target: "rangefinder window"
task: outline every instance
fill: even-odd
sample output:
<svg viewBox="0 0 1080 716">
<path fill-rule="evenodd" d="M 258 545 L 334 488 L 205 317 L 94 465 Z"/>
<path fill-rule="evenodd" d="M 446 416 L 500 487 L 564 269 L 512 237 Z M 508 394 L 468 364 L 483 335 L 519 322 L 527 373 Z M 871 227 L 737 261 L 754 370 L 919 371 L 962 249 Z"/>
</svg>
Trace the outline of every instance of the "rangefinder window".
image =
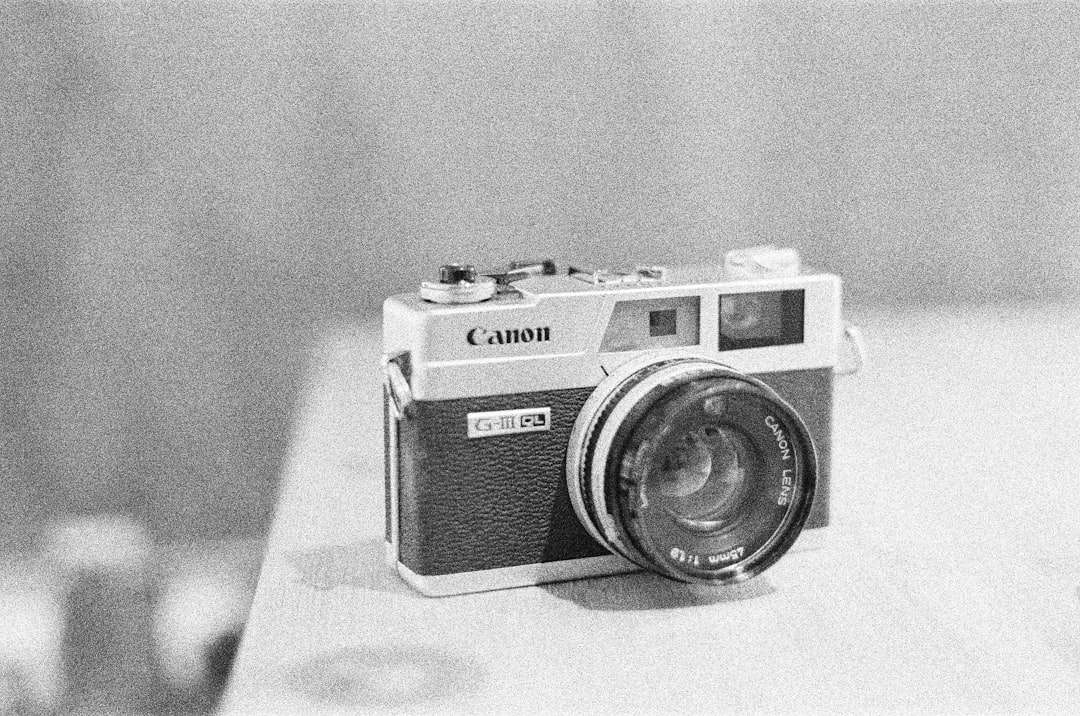
<svg viewBox="0 0 1080 716">
<path fill-rule="evenodd" d="M 601 345 L 601 352 L 616 352 L 649 349 L 694 346 L 699 344 L 700 297 L 696 296 L 680 296 L 671 298 L 620 301 L 615 305 Z"/>
<path fill-rule="evenodd" d="M 719 301 L 719 351 L 725 351 L 783 345 L 798 344 L 804 342 L 804 290 L 790 290 L 788 291 L 756 292 L 721 295 Z"/>
</svg>

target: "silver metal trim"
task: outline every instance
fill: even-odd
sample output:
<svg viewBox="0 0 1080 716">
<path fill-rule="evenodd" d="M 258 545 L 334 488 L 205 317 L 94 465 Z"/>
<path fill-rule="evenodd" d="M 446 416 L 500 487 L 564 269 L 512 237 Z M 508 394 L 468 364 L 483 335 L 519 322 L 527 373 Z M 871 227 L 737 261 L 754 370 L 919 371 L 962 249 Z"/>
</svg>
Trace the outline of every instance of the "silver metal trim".
<svg viewBox="0 0 1080 716">
<path fill-rule="evenodd" d="M 389 541 L 385 541 L 384 544 L 384 556 L 387 565 L 392 571 L 396 571 L 398 562 L 398 549 L 396 545 Z"/>
<path fill-rule="evenodd" d="M 410 414 L 414 398 L 410 385 L 396 359 L 405 353 L 404 351 L 382 356 L 382 364 L 384 379 L 396 417 L 400 418 Z"/>
<path fill-rule="evenodd" d="M 415 400 L 445 400 L 488 395 L 502 395 L 595 386 L 604 378 L 604 371 L 628 359 L 634 354 L 601 354 L 599 350 L 615 305 L 622 300 L 699 296 L 701 301 L 699 351 L 708 353 L 746 374 L 825 368 L 834 369 L 843 342 L 839 278 L 827 274 L 791 278 L 702 284 L 665 283 L 646 288 L 595 288 L 563 274 L 526 279 L 514 285 L 522 290 L 521 302 L 494 301 L 462 307 L 447 307 L 425 302 L 413 293 L 391 297 L 384 304 L 384 351 L 408 351 L 411 359 L 409 382 Z M 717 328 L 718 297 L 722 294 L 794 289 L 805 290 L 805 334 L 803 343 L 718 352 L 714 340 Z M 493 323 L 552 327 L 551 341 L 475 346 L 462 339 L 471 329 Z"/>
<path fill-rule="evenodd" d="M 859 372 L 864 366 L 867 361 L 867 348 L 861 330 L 856 326 L 845 322 L 843 333 L 844 341 L 849 347 L 849 353 L 854 360 L 854 364 L 847 366 L 834 368 L 834 372 L 838 375 L 849 375 Z"/>
<path fill-rule="evenodd" d="M 419 575 L 397 561 L 396 548 L 386 543 L 386 555 L 388 560 L 404 581 L 421 594 L 431 597 L 448 596 L 534 585 L 592 577 L 615 575 L 641 571 L 640 567 L 616 555 L 580 559 L 434 576 Z M 802 532 L 787 554 L 819 550 L 827 544 L 827 528 L 814 528 Z"/>
<path fill-rule="evenodd" d="M 384 428 L 387 432 L 387 454 L 386 458 L 389 468 L 389 493 L 383 497 L 390 502 L 388 516 L 390 523 L 386 529 L 391 539 L 388 543 L 387 565 L 394 570 L 399 557 L 399 466 L 398 462 L 399 448 L 399 425 L 404 415 L 404 411 L 410 408 L 412 402 L 407 383 L 397 363 L 388 356 L 383 359 L 385 381 L 384 386 L 388 396 Z M 395 396 L 391 371 L 395 372 L 404 383 L 407 401 L 401 406 Z"/>
<path fill-rule="evenodd" d="M 396 565 L 398 573 L 407 584 L 426 596 L 447 596 L 515 587 L 638 571 L 639 567 L 616 555 L 607 555 L 597 557 L 560 561 L 443 575 L 418 575 L 400 562 Z"/>
</svg>

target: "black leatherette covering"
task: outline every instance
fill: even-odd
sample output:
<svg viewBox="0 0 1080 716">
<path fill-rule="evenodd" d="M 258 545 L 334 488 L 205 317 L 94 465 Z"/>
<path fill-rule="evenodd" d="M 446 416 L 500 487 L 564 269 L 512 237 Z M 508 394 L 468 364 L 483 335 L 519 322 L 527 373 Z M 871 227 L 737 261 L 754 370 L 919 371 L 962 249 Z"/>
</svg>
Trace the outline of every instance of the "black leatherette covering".
<svg viewBox="0 0 1080 716">
<path fill-rule="evenodd" d="M 592 388 L 438 401 L 416 401 L 414 415 L 399 425 L 399 561 L 418 575 L 436 575 L 566 560 L 610 554 L 587 534 L 574 513 L 565 482 L 565 457 L 571 429 Z M 467 413 L 550 406 L 552 430 L 472 439 L 467 438 Z"/>
<path fill-rule="evenodd" d="M 817 449 L 818 457 L 818 477 L 814 502 L 803 530 L 827 526 L 829 519 L 829 507 L 832 433 L 833 372 L 830 368 L 754 375 L 758 379 L 772 387 L 783 399 L 789 403 L 804 421 Z"/>
<path fill-rule="evenodd" d="M 594 388 L 586 388 L 440 401 L 416 401 L 413 415 L 398 426 L 399 538 L 399 561 L 419 575 L 439 575 L 606 555 L 611 553 L 592 539 L 578 521 L 569 498 L 565 480 L 565 455 L 574 421 Z M 819 451 L 819 477 L 817 495 L 805 528 L 823 527 L 828 521 L 828 482 L 831 433 L 832 373 L 830 369 L 755 375 L 775 389 L 803 417 Z M 467 413 L 540 407 L 550 407 L 552 430 L 474 439 L 467 438 Z"/>
</svg>

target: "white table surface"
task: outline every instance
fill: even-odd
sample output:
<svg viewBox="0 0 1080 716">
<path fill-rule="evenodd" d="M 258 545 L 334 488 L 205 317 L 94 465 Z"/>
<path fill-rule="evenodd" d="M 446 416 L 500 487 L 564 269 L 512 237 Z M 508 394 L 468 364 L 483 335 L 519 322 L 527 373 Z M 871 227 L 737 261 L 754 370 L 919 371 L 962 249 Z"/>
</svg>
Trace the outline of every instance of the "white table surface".
<svg viewBox="0 0 1080 716">
<path fill-rule="evenodd" d="M 868 340 L 871 360 L 862 373 L 837 380 L 832 485 L 833 521 L 824 550 L 787 556 L 762 576 L 733 590 L 695 590 L 643 573 L 444 598 L 416 594 L 386 568 L 383 557 L 383 495 L 378 322 L 327 328 L 296 423 L 278 508 L 259 583 L 225 707 L 226 713 L 396 710 L 478 712 L 839 712 L 1080 712 L 1080 307 L 1043 304 L 955 308 L 870 310 L 853 312 Z"/>
</svg>

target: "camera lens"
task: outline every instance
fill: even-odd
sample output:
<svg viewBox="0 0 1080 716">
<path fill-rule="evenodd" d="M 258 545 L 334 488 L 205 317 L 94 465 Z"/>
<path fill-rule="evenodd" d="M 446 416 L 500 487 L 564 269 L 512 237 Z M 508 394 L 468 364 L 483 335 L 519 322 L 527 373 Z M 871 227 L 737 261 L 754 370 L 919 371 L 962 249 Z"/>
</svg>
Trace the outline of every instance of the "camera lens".
<svg viewBox="0 0 1080 716">
<path fill-rule="evenodd" d="M 665 510 L 685 528 L 702 534 L 713 533 L 733 526 L 741 514 L 753 476 L 760 472 L 761 461 L 746 435 L 734 427 L 708 424 L 673 437 L 670 445 L 662 448 L 655 478 L 658 493 L 664 498 Z"/>
<path fill-rule="evenodd" d="M 568 461 L 568 481 L 577 513 L 591 533 L 613 551 L 644 567 L 681 581 L 715 583 L 737 582 L 758 574 L 776 562 L 795 541 L 809 513 L 816 483 L 816 456 L 812 440 L 800 417 L 766 384 L 706 358 L 686 357 L 649 363 L 626 378 L 602 385 L 579 417 Z"/>
</svg>

